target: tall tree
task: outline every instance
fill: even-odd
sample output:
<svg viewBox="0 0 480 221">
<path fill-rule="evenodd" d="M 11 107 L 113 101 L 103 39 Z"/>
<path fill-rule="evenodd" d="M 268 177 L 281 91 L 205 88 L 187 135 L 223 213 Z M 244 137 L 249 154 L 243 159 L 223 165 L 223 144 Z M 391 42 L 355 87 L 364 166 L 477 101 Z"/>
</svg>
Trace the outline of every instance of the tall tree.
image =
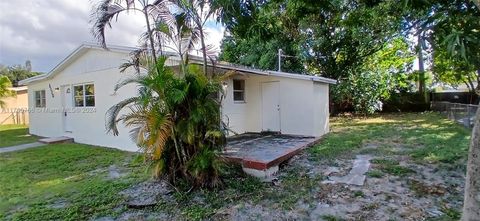
<svg viewBox="0 0 480 221">
<path fill-rule="evenodd" d="M 292 17 L 285 11 L 280 9 L 285 7 L 286 1 L 248 1 L 223 0 L 212 2 L 217 5 L 222 4 L 223 10 L 219 10 L 219 19 L 226 27 L 227 31 L 221 45 L 222 51 L 220 55 L 220 59 L 239 64 L 250 66 L 261 69 L 265 69 L 276 70 L 278 66 L 278 50 L 282 49 L 283 53 L 288 56 L 281 62 L 282 71 L 304 73 L 305 69 L 302 62 L 300 49 L 296 40 L 298 36 L 296 32 L 295 23 L 290 21 Z"/>
<path fill-rule="evenodd" d="M 209 0 L 175 0 L 174 2 L 185 15 L 185 22 L 192 23 L 196 30 L 199 34 L 199 38 L 201 46 L 200 51 L 201 49 L 203 60 L 203 73 L 207 76 L 207 59 L 210 55 L 206 52 L 209 52 L 208 48 L 205 42 L 205 25 L 207 21 L 209 21 L 216 12 L 217 8 L 211 7 Z"/>
<path fill-rule="evenodd" d="M 403 38 L 399 37 L 387 43 L 385 47 L 368 58 L 358 70 L 358 74 L 350 75 L 346 78 L 342 79 L 342 82 L 331 92 L 337 104 L 342 104 L 353 105 L 353 107 L 358 113 L 371 114 L 382 109 L 382 102 L 390 97 L 393 91 L 402 91 L 408 88 L 409 85 L 405 82 L 405 76 L 411 68 L 415 56 L 409 49 L 407 44 Z"/>
<path fill-rule="evenodd" d="M 462 221 L 469 221 L 478 220 L 480 217 L 480 155 L 480 108 L 478 108 L 475 117 L 475 125 L 472 132 L 467 165 L 467 172 L 465 190 L 464 204 L 462 216 Z M 460 54 L 466 61 L 472 63 L 477 69 L 477 75 L 478 83 L 476 92 L 480 95 L 480 54 L 478 47 L 480 44 L 480 36 L 479 32 L 480 28 L 480 4 L 478 0 L 474 0 L 478 9 L 475 14 L 470 17 L 471 18 L 463 23 L 457 23 L 458 27 L 453 27 L 455 32 L 447 36 L 446 41 L 450 49 L 450 53 L 454 55 Z M 459 33 L 457 28 L 461 28 L 465 28 L 462 33 Z"/>
<path fill-rule="evenodd" d="M 188 60 L 189 53 L 193 50 L 196 43 L 198 43 L 200 37 L 198 29 L 191 25 L 193 24 L 187 21 L 187 15 L 185 11 L 173 11 L 173 12 L 169 10 L 159 14 L 155 22 L 155 28 L 153 29 L 153 33 L 161 38 L 166 42 L 165 47 L 175 52 L 179 58 L 182 74 L 185 75 L 186 69 L 186 65 L 188 64 Z"/>
<path fill-rule="evenodd" d="M 476 89 L 475 83 L 479 81 L 479 77 L 474 66 L 462 59 L 453 59 L 449 56 L 445 50 L 441 52 L 438 48 L 433 57 L 434 61 L 432 70 L 436 81 L 448 84 L 452 86 L 465 85 L 471 93 L 475 93 Z"/>
<path fill-rule="evenodd" d="M 132 61 L 128 62 L 120 67 L 123 72 L 132 66 L 138 73 L 140 69 L 147 70 L 146 74 L 137 74 L 121 82 L 115 86 L 115 92 L 126 85 L 133 84 L 137 86 L 138 92 L 137 96 L 126 99 L 113 106 L 107 111 L 106 124 L 107 132 L 118 135 L 117 124 L 121 122 L 132 129 L 131 134 L 133 139 L 145 154 L 145 161 L 151 166 L 156 177 L 166 176 L 172 184 L 187 183 L 195 187 L 214 187 L 220 185 L 219 170 L 220 161 L 217 156 L 219 150 L 225 142 L 225 135 L 220 118 L 219 107 L 220 103 L 215 96 L 210 95 L 220 93 L 220 81 L 216 79 L 208 79 L 205 74 L 200 73 L 198 66 L 189 65 L 188 54 L 199 39 L 204 42 L 204 36 L 200 35 L 198 25 L 189 18 L 187 8 L 182 8 L 177 5 L 184 2 L 155 0 L 152 4 L 145 0 L 126 0 L 122 1 L 104 0 L 95 10 L 93 33 L 105 48 L 105 29 L 118 14 L 132 10 L 142 12 L 147 22 L 147 32 L 140 38 L 151 46 L 151 51 L 140 49 L 133 52 Z M 172 48 L 179 56 L 182 73 L 177 73 L 175 68 L 166 66 L 167 57 L 161 55 L 157 60 L 155 46 L 171 47 L 159 42 L 167 42 L 172 44 Z M 139 1 L 141 8 L 135 8 Z"/>
<path fill-rule="evenodd" d="M 402 18 L 399 12 L 399 7 L 396 1 L 331 0 L 323 1 L 290 0 L 268 1 L 247 1 L 221 0 L 225 8 L 231 8 L 233 11 L 219 13 L 222 22 L 226 25 L 229 35 L 223 39 L 221 58 L 231 62 L 253 66 L 264 69 L 277 69 L 277 49 L 282 49 L 287 55 L 294 56 L 281 63 L 283 69 L 289 71 L 319 75 L 340 80 L 340 84 L 331 90 L 346 92 L 345 90 L 337 90 L 337 87 L 347 86 L 348 81 L 361 73 L 363 64 L 374 54 L 384 48 L 388 42 L 400 35 L 399 31 L 402 26 Z M 334 96 L 343 96 L 336 92 Z"/>
<path fill-rule="evenodd" d="M 155 62 L 157 59 L 157 51 L 155 47 L 155 42 L 153 38 L 152 29 L 151 25 L 153 17 L 157 15 L 160 11 L 165 10 L 164 4 L 162 0 L 155 0 L 151 4 L 149 0 L 102 0 L 98 5 L 94 7 L 94 10 L 91 16 L 91 22 L 93 22 L 92 33 L 94 37 L 98 40 L 102 47 L 107 48 L 106 39 L 106 27 L 111 28 L 111 23 L 113 20 L 117 20 L 119 15 L 133 11 L 141 12 L 145 19 L 147 32 L 147 38 L 150 45 L 151 54 Z M 161 51 L 161 45 L 160 47 L 160 53 Z"/>
</svg>

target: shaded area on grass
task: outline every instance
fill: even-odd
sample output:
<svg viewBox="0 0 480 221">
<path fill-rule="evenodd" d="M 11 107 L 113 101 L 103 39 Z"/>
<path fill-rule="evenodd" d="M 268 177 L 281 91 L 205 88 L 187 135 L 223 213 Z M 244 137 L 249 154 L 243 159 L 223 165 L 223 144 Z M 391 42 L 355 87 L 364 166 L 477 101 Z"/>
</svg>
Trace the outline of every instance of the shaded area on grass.
<svg viewBox="0 0 480 221">
<path fill-rule="evenodd" d="M 26 125 L 0 125 L 0 148 L 5 147 L 13 146 L 23 144 L 29 143 L 37 141 L 39 137 L 31 135 L 29 135 L 28 130 L 28 126 Z"/>
</svg>

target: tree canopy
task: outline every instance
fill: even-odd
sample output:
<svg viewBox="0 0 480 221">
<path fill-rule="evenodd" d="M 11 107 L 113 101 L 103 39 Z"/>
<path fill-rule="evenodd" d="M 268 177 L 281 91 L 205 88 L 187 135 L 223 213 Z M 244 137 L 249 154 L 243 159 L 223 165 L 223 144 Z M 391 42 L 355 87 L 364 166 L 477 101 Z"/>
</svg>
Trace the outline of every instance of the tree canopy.
<svg viewBox="0 0 480 221">
<path fill-rule="evenodd" d="M 12 86 L 18 86 L 18 82 L 25 79 L 41 74 L 43 73 L 39 72 L 32 72 L 31 69 L 31 63 L 28 59 L 25 64 L 25 66 L 20 65 L 4 66 L 0 64 L 0 76 L 6 76 L 9 80 L 11 82 Z"/>
<path fill-rule="evenodd" d="M 372 59 L 379 56 L 378 52 L 393 44 L 400 39 L 406 44 L 402 53 L 421 54 L 418 50 L 429 51 L 432 55 L 430 59 L 438 59 L 429 71 L 433 72 L 435 80 L 450 84 L 467 83 L 472 86 L 469 81 L 477 81 L 475 71 L 479 70 L 478 46 L 480 38 L 479 11 L 472 2 L 459 0 L 423 1 L 404 0 L 400 2 L 391 0 L 328 0 L 324 1 L 286 0 L 256 1 L 219 0 L 214 2 L 225 7 L 218 19 L 225 24 L 227 31 L 222 43 L 221 59 L 234 63 L 252 66 L 262 69 L 278 69 L 278 49 L 282 49 L 288 57 L 282 60 L 282 70 L 299 73 L 321 75 L 339 80 L 340 84 L 333 88 L 333 95 L 338 101 L 352 94 L 350 90 L 342 90 L 347 87 L 358 88 L 356 92 L 361 93 L 361 83 L 352 79 L 380 79 L 378 70 L 385 64 L 371 63 Z M 389 77 L 402 76 L 404 80 L 396 82 L 397 86 L 391 87 L 385 92 L 374 92 L 369 98 L 377 97 L 376 102 L 386 98 L 383 94 L 390 94 L 405 84 L 412 85 L 411 81 L 415 80 L 424 82 L 424 78 L 412 69 L 413 59 L 394 59 L 405 67 L 403 76 L 392 71 L 388 72 Z M 453 76 L 451 70 L 462 70 L 461 77 Z M 351 99 L 353 106 L 364 106 Z M 410 87 L 410 91 L 423 90 L 417 87 Z M 364 111 L 371 108 L 365 107 L 357 110 Z M 376 72 L 375 76 L 365 72 Z M 348 94 L 337 93 L 343 91 Z"/>
</svg>

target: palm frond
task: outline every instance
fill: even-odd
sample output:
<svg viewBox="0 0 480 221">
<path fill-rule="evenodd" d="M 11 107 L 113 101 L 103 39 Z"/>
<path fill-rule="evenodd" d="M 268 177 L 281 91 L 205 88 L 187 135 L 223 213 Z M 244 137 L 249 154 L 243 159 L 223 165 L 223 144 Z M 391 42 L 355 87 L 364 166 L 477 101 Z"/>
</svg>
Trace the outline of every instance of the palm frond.
<svg viewBox="0 0 480 221">
<path fill-rule="evenodd" d="M 95 39 L 97 39 L 102 47 L 107 48 L 106 44 L 105 35 L 106 28 L 111 28 L 111 21 L 118 18 L 118 15 L 122 12 L 129 9 L 124 7 L 121 5 L 113 2 L 113 0 L 102 0 L 99 4 L 95 9 L 91 15 L 90 23 L 94 23 L 91 31 Z"/>
<path fill-rule="evenodd" d="M 107 133 L 113 133 L 114 136 L 118 136 L 119 132 L 118 129 L 117 124 L 119 121 L 118 116 L 119 118 L 119 113 L 126 107 L 133 104 L 138 101 L 139 97 L 131 97 L 133 98 L 128 98 L 122 101 L 111 107 L 107 110 L 105 120 L 106 118 L 106 127 Z"/>
<path fill-rule="evenodd" d="M 118 82 L 114 87 L 114 92 L 116 92 L 123 87 L 130 84 L 138 84 L 140 85 L 145 84 L 145 78 L 141 76 L 130 76 Z"/>
<path fill-rule="evenodd" d="M 142 68 L 147 70 L 149 62 L 150 63 L 152 63 L 149 58 L 148 54 L 148 50 L 145 44 L 140 48 L 131 52 L 130 55 L 131 59 L 128 61 L 120 65 L 120 69 L 119 67 L 121 73 L 125 72 L 128 68 L 134 68 L 134 69 L 136 73 L 140 73 Z"/>
</svg>

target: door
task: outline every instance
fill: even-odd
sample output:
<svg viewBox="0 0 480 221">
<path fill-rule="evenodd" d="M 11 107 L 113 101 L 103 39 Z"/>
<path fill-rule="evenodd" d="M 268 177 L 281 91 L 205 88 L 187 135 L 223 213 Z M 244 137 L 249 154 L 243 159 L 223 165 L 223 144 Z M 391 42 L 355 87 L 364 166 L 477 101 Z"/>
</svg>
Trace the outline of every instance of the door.
<svg viewBox="0 0 480 221">
<path fill-rule="evenodd" d="M 279 82 L 261 82 L 262 100 L 262 131 L 268 131 L 279 132 L 281 131 L 280 116 L 280 105 L 279 100 L 280 102 L 279 91 Z"/>
<path fill-rule="evenodd" d="M 72 109 L 72 104 L 73 100 L 72 93 L 71 89 L 72 90 L 70 85 L 65 85 L 61 86 L 61 94 L 62 112 L 62 116 L 63 128 L 64 132 L 68 133 L 72 133 L 71 126 L 71 121 L 70 116 Z"/>
</svg>

